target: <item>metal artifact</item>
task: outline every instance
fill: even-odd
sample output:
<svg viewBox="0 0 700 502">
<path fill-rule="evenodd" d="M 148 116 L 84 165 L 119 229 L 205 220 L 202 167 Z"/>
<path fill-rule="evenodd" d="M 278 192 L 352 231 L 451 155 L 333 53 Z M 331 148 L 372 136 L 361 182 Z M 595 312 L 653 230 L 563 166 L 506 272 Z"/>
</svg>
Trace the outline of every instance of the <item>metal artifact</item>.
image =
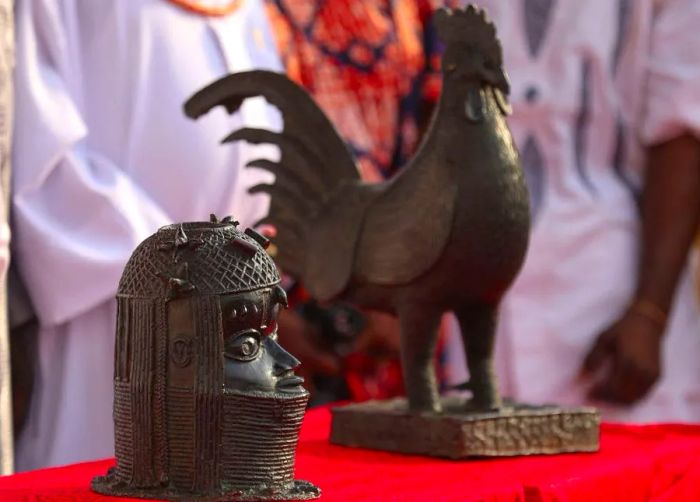
<svg viewBox="0 0 700 502">
<path fill-rule="evenodd" d="M 492 362 L 498 305 L 521 268 L 527 250 L 530 228 L 528 193 L 519 157 L 507 124 L 509 84 L 495 27 L 482 10 L 470 5 L 463 9 L 440 9 L 435 16 L 435 27 L 446 48 L 442 59 L 443 89 L 431 125 L 413 159 L 393 178 L 377 185 L 362 182 L 351 154 L 325 115 L 305 91 L 282 75 L 262 70 L 230 75 L 201 90 L 184 104 L 186 114 L 195 119 L 219 105 L 234 113 L 246 98 L 262 96 L 283 113 L 284 129 L 280 132 L 246 128 L 232 132 L 224 142 L 275 143 L 282 153 L 278 163 L 262 159 L 251 161 L 248 166 L 265 169 L 275 174 L 275 183 L 256 186 L 251 191 L 271 194 L 270 214 L 259 223 L 276 226 L 276 261 L 284 271 L 300 279 L 313 296 L 321 301 L 340 298 L 370 309 L 397 314 L 401 328 L 401 353 L 407 401 L 400 421 L 385 406 L 361 405 L 334 411 L 333 440 L 342 443 L 384 448 L 380 443 L 368 440 L 378 423 L 372 416 L 393 417 L 403 444 L 411 443 L 415 428 L 408 426 L 422 414 L 439 414 L 444 409 L 437 388 L 433 364 L 439 322 L 444 312 L 455 312 L 462 331 L 471 380 L 459 387 L 471 393 L 471 399 L 462 401 L 460 417 L 465 421 L 477 413 L 507 413 L 514 421 L 529 413 L 528 408 L 515 412 L 502 404 Z M 580 412 L 594 418 L 584 430 L 589 440 L 580 449 L 597 449 L 598 414 L 586 408 Z M 350 430 L 366 431 L 349 440 Z M 542 428 L 543 435 L 551 433 L 553 425 Z"/>
<path fill-rule="evenodd" d="M 295 449 L 308 398 L 302 379 L 293 373 L 300 363 L 277 343 L 277 314 L 287 303 L 276 266 L 265 250 L 268 240 L 250 228 L 242 232 L 235 221 L 212 217 L 212 221 L 176 224 L 164 227 L 140 244 L 128 262 L 119 285 L 115 352 L 114 409 L 116 466 L 104 476 L 93 479 L 92 489 L 108 495 L 176 500 L 306 500 L 320 497 L 320 490 L 309 482 L 294 480 Z"/>
</svg>

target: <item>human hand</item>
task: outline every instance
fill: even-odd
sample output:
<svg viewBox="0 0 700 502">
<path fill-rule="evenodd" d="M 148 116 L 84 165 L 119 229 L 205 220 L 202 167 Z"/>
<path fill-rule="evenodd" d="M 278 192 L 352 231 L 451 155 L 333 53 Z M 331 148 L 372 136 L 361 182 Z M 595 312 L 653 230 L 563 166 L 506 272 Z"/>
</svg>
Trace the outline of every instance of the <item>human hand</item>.
<svg viewBox="0 0 700 502">
<path fill-rule="evenodd" d="M 621 404 L 631 405 L 645 396 L 661 375 L 661 346 L 665 325 L 631 310 L 599 336 L 583 363 L 582 373 L 593 378 L 594 382 L 589 393 L 590 398 Z"/>
</svg>

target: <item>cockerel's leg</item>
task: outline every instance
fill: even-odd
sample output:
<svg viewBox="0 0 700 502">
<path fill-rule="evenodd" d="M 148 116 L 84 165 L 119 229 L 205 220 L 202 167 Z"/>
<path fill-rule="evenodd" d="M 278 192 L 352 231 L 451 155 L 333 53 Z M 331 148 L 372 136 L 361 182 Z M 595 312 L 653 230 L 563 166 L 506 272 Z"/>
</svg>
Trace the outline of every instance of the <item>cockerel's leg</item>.
<svg viewBox="0 0 700 502">
<path fill-rule="evenodd" d="M 441 411 L 434 366 L 434 356 L 437 338 L 437 330 L 441 314 L 437 312 L 428 312 L 412 305 L 398 310 L 401 332 L 401 351 L 403 378 L 409 403 L 410 409 L 414 411 Z"/>
<path fill-rule="evenodd" d="M 497 314 L 495 305 L 472 305 L 455 311 L 460 324 L 466 353 L 466 358 L 470 376 L 469 387 L 473 394 L 473 398 L 469 404 L 470 409 L 485 410 L 494 410 L 501 407 L 501 400 L 497 385 L 497 380 L 494 369 L 493 359 Z"/>
</svg>

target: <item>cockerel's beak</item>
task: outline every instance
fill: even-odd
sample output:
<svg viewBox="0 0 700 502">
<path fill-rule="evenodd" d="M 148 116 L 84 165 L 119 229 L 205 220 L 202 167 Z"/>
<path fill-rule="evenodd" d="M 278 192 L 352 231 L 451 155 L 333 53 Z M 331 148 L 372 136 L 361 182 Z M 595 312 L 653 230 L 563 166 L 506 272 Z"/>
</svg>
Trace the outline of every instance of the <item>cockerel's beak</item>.
<svg viewBox="0 0 700 502">
<path fill-rule="evenodd" d="M 504 115 L 509 115 L 511 112 L 511 108 L 508 102 L 508 96 L 510 92 L 510 83 L 507 74 L 502 68 L 497 71 L 491 72 L 486 81 L 494 87 L 494 94 L 498 103 L 498 105 Z"/>
<path fill-rule="evenodd" d="M 498 76 L 495 83 L 494 83 L 497 88 L 507 97 L 510 93 L 510 82 L 507 73 L 503 70 L 498 71 Z"/>
</svg>

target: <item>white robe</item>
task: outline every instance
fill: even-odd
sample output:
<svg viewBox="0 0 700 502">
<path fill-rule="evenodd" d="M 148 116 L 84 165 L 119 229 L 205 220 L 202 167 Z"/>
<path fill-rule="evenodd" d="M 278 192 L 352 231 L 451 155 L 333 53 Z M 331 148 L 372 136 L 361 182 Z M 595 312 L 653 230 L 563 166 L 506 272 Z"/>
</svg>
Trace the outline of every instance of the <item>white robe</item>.
<svg viewBox="0 0 700 502">
<path fill-rule="evenodd" d="M 641 223 L 635 202 L 644 168 L 644 146 L 667 140 L 688 129 L 700 138 L 700 4 L 697 0 L 526 0 L 515 2 L 480 0 L 497 26 L 504 48 L 505 66 L 512 79 L 511 101 L 515 110 L 509 121 L 523 161 L 533 201 L 534 226 L 530 248 L 523 271 L 503 304 L 497 341 L 496 361 L 503 393 L 524 401 L 583 404 L 590 383 L 577 378 L 583 358 L 599 333 L 623 313 L 634 292 Z M 678 288 L 664 343 L 662 378 L 647 398 L 630 408 L 603 405 L 604 417 L 609 420 L 640 421 L 700 421 L 700 304 L 693 282 L 697 270 L 694 258 Z M 453 375 L 456 381 L 466 377 L 462 361 L 454 360 L 463 367 Z"/>
<path fill-rule="evenodd" d="M 6 308 L 6 275 L 9 259 L 9 248 L 8 203 L 10 164 L 10 139 L 12 127 L 13 103 L 12 79 L 14 62 L 13 4 L 11 0 L 0 0 L 0 289 L 0 336 L 0 475 L 12 474 L 13 468 L 13 438 L 11 401 L 12 403 L 9 347 Z"/>
<path fill-rule="evenodd" d="M 124 266 L 135 246 L 161 226 L 176 221 L 208 220 L 210 213 L 235 216 L 243 225 L 249 225 L 267 213 L 267 198 L 247 195 L 247 188 L 270 178 L 268 173 L 242 168 L 245 162 L 271 153 L 268 148 L 241 144 L 220 146 L 217 142 L 243 120 L 247 126 L 279 127 L 279 116 L 261 100 L 248 101 L 239 116 L 230 117 L 220 108 L 195 122 L 184 118 L 182 104 L 193 92 L 227 73 L 258 67 L 281 70 L 263 6 L 258 0 L 245 0 L 240 9 L 225 17 L 209 18 L 191 13 L 163 0 L 19 0 L 16 7 L 17 51 L 17 113 L 14 158 L 15 173 L 13 203 L 16 258 L 40 321 L 38 379 L 28 424 L 18 443 L 17 470 L 75 462 L 113 455 L 112 388 L 116 289 Z"/>
</svg>

